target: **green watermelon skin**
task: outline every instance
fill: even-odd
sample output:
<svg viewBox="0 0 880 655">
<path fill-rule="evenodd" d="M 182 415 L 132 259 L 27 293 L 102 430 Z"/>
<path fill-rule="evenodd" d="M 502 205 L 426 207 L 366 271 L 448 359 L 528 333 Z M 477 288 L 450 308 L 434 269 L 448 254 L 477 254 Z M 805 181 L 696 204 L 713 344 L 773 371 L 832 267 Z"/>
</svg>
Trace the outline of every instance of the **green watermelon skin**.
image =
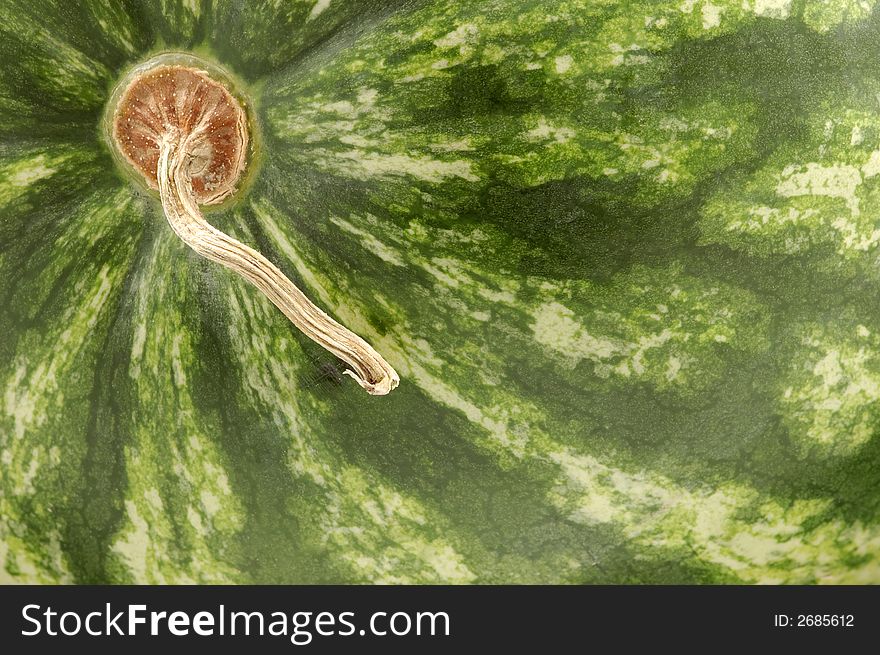
<svg viewBox="0 0 880 655">
<path fill-rule="evenodd" d="M 0 0 L 0 195 L 0 581 L 44 583 L 880 583 L 880 267 L 880 17 L 873 0 L 576 0 L 199 2 Z M 300 335 L 266 299 L 231 273 L 195 255 L 171 233 L 158 200 L 117 167 L 102 130 L 105 106 L 116 82 L 133 66 L 164 50 L 194 52 L 236 75 L 257 119 L 261 161 L 252 185 L 240 199 L 207 215 L 214 225 L 263 252 L 333 316 L 372 343 L 401 374 L 401 386 L 386 398 L 369 397 L 341 373 L 343 364 Z"/>
</svg>

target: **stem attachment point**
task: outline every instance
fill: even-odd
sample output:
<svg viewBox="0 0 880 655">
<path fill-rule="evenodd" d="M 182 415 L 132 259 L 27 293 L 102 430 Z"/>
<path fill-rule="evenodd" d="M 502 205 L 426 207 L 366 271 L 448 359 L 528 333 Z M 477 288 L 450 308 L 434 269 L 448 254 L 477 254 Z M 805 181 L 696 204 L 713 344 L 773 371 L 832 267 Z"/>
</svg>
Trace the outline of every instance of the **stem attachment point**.
<svg viewBox="0 0 880 655">
<path fill-rule="evenodd" d="M 252 284 L 276 305 L 303 333 L 349 365 L 345 372 L 370 394 L 384 396 L 399 385 L 399 377 L 393 368 L 364 340 L 338 323 L 310 301 L 277 267 L 257 251 L 216 229 L 205 220 L 198 205 L 219 203 L 234 193 L 245 166 L 248 146 L 247 117 L 240 103 L 220 82 L 210 77 L 206 71 L 188 66 L 162 64 L 138 72 L 121 94 L 112 119 L 113 141 L 127 162 L 142 175 L 148 185 L 159 191 L 165 215 L 173 231 L 198 254 L 235 272 Z"/>
</svg>

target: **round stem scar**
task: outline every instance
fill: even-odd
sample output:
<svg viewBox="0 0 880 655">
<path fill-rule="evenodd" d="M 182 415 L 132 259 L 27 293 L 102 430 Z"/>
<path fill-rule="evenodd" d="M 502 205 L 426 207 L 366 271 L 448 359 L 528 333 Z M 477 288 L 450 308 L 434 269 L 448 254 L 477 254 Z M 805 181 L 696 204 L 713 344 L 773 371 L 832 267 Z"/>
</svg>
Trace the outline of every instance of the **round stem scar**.
<svg viewBox="0 0 880 655">
<path fill-rule="evenodd" d="M 112 116 L 112 141 L 123 157 L 143 178 L 148 186 L 159 191 L 164 213 L 173 231 L 195 252 L 232 270 L 252 284 L 279 308 L 297 328 L 350 366 L 345 372 L 370 394 L 385 395 L 399 384 L 398 374 L 367 342 L 335 321 L 308 299 L 281 271 L 259 252 L 216 229 L 205 220 L 199 205 L 219 203 L 233 194 L 245 168 L 248 149 L 248 121 L 242 106 L 223 84 L 199 68 L 180 64 L 158 64 L 138 69 L 120 95 Z"/>
</svg>

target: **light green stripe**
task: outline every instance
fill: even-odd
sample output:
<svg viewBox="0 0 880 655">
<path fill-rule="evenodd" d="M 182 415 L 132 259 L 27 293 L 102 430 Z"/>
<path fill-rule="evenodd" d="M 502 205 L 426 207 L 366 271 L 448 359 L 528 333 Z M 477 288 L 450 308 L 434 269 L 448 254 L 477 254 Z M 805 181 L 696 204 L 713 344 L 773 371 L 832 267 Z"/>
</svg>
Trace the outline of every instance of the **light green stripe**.
<svg viewBox="0 0 880 655">
<path fill-rule="evenodd" d="M 133 582 L 143 584 L 216 583 L 240 581 L 240 573 L 223 555 L 229 540 L 237 534 L 244 522 L 240 501 L 230 487 L 225 454 L 220 451 L 213 438 L 219 427 L 215 420 L 201 412 L 193 397 L 199 358 L 200 336 L 196 322 L 199 300 L 191 285 L 194 257 L 164 225 L 135 283 L 132 350 L 129 368 L 134 398 L 129 418 L 131 441 L 125 448 L 126 491 L 124 500 L 125 516 L 111 549 L 126 566 Z"/>
<path fill-rule="evenodd" d="M 123 282 L 133 261 L 138 232 L 130 222 L 137 206 L 126 189 L 113 192 L 97 191 L 73 210 L 63 232 L 50 244 L 55 255 L 49 265 L 35 273 L 12 303 L 37 302 L 28 293 L 47 293 L 60 279 L 65 282 L 62 295 L 34 316 L 35 324 L 18 335 L 14 356 L 0 372 L 0 388 L 3 394 L 0 404 L 0 455 L 5 473 L 0 480 L 0 542 L 4 543 L 3 575 L 17 581 L 47 582 L 70 581 L 70 571 L 60 548 L 61 532 L 69 515 L 70 476 L 75 474 L 87 450 L 86 435 L 89 418 L 89 399 L 104 337 Z M 113 241 L 109 248 L 97 245 L 103 236 Z"/>
<path fill-rule="evenodd" d="M 443 535 L 444 519 L 428 509 L 416 498 L 396 489 L 369 470 L 349 464 L 325 437 L 328 408 L 304 388 L 297 388 L 293 382 L 304 367 L 303 354 L 293 339 L 286 319 L 263 297 L 237 279 L 226 279 L 230 311 L 228 330 L 243 378 L 243 401 L 253 407 L 268 408 L 268 415 L 287 441 L 288 465 L 294 478 L 314 485 L 315 498 L 310 502 L 308 523 L 317 525 L 316 539 L 328 550 L 329 556 L 346 570 L 346 579 L 385 584 L 413 583 L 460 583 L 472 581 L 475 577 L 462 556 Z"/>
<path fill-rule="evenodd" d="M 82 159 L 82 152 L 65 148 L 53 147 L 42 147 L 32 150 L 18 153 L 14 156 L 6 155 L 0 161 L 0 211 L 15 200 L 33 191 L 37 184 L 58 173 L 61 168 L 67 169 L 65 164 Z"/>
</svg>

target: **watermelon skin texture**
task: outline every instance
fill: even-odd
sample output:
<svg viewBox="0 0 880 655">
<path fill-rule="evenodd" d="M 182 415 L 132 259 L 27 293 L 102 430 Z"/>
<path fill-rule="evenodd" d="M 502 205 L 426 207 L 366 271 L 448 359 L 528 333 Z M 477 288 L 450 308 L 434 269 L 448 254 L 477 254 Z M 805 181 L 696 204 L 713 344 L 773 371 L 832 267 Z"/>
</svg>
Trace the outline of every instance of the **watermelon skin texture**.
<svg viewBox="0 0 880 655">
<path fill-rule="evenodd" d="M 0 32 L 0 345 L 0 581 L 52 583 L 880 583 L 880 267 L 880 109 L 880 16 L 873 0 L 480 1 L 68 2 L 2 0 Z M 157 200 L 119 171 L 101 134 L 101 115 L 114 84 L 130 67 L 165 49 L 195 52 L 237 75 L 258 119 L 261 162 L 253 185 L 239 201 L 207 215 L 213 224 L 269 256 L 321 306 L 373 344 L 401 374 L 401 387 L 383 399 L 369 397 L 341 374 L 341 364 L 298 333 L 269 302 L 233 274 L 195 256 L 169 230 Z"/>
</svg>

